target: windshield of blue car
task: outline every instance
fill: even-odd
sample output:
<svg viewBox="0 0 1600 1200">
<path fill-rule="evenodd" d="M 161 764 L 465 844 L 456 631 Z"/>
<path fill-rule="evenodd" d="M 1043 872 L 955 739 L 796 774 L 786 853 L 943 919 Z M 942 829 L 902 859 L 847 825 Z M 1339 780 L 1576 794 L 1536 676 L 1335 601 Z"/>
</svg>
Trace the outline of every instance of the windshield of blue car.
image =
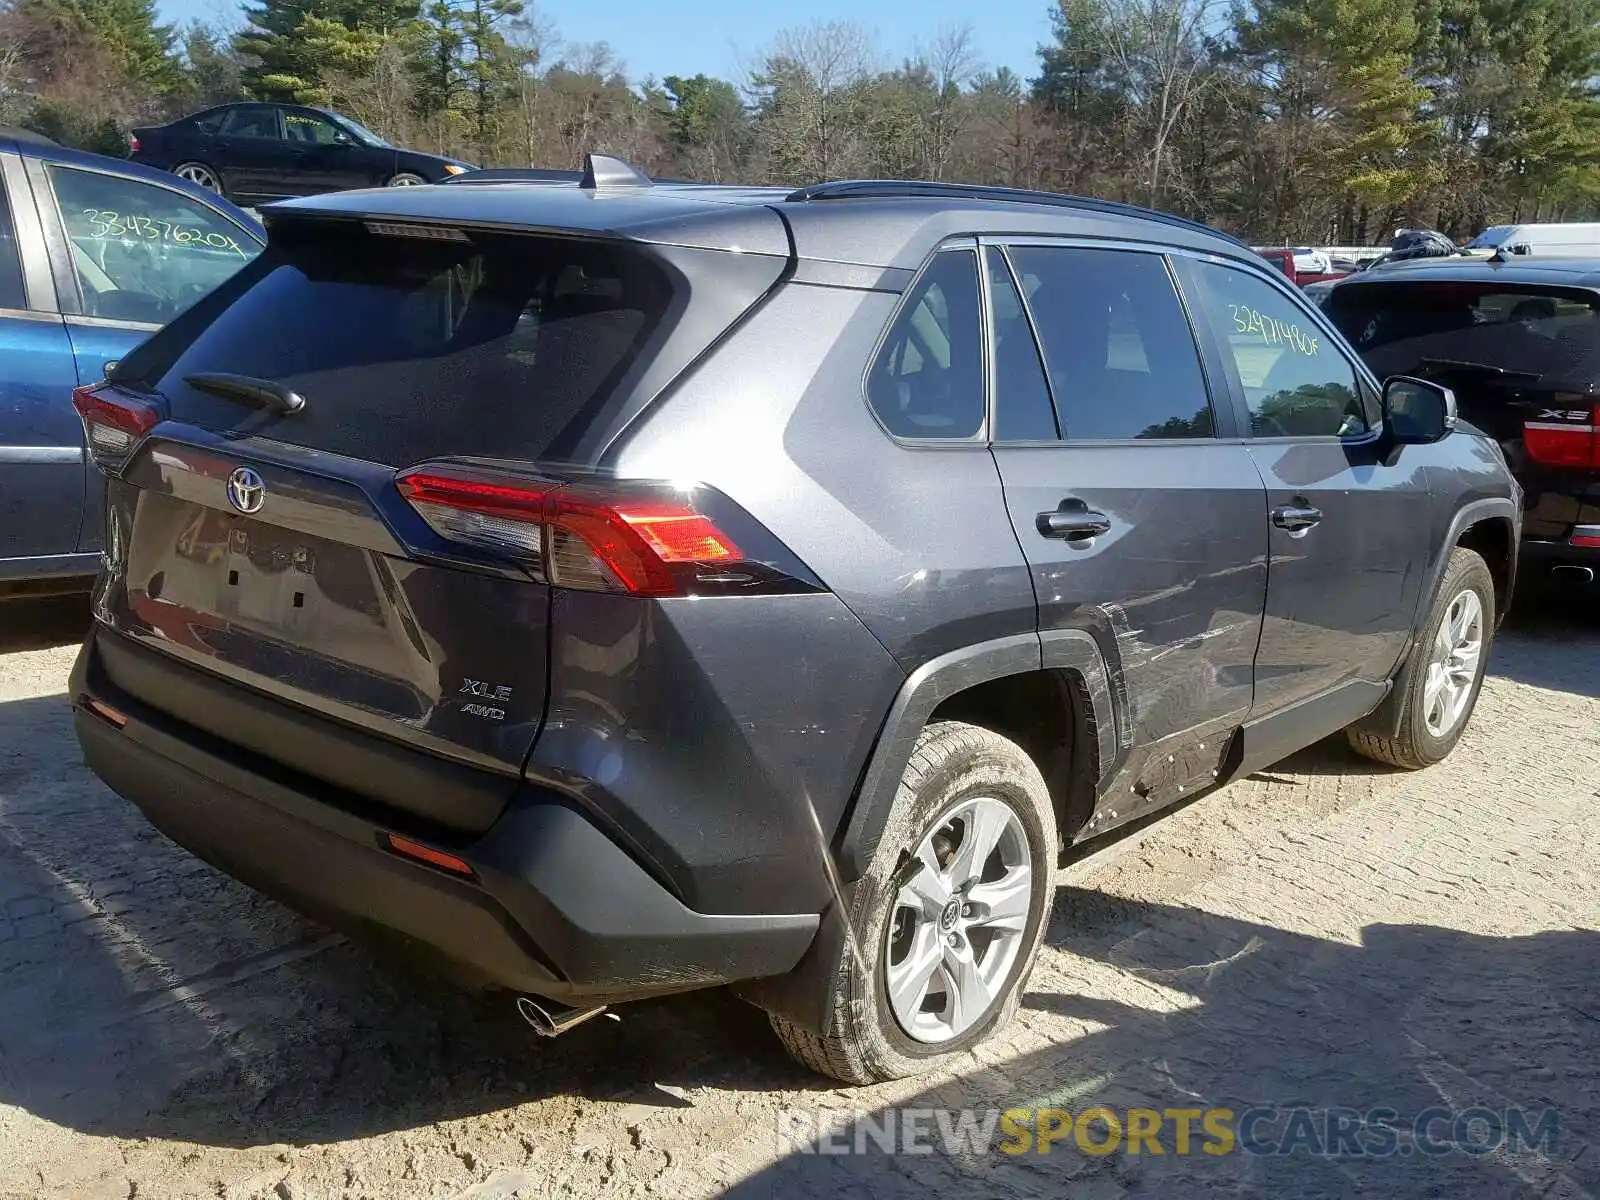
<svg viewBox="0 0 1600 1200">
<path fill-rule="evenodd" d="M 350 133 L 360 142 L 367 145 L 382 148 L 392 148 L 392 144 L 375 133 L 353 120 L 340 114 L 330 114 L 335 122 Z"/>
</svg>

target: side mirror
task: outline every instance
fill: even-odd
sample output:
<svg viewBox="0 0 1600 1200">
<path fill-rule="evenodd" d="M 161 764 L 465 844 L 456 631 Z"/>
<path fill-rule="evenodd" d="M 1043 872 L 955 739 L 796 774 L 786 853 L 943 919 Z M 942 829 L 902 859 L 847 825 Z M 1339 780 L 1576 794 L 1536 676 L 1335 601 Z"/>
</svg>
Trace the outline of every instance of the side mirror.
<svg viewBox="0 0 1600 1200">
<path fill-rule="evenodd" d="M 1442 439 L 1454 430 L 1458 420 L 1456 399 L 1452 389 L 1433 382 L 1412 377 L 1394 376 L 1385 381 L 1382 397 L 1384 428 L 1387 438 L 1394 444 L 1430 444 Z"/>
</svg>

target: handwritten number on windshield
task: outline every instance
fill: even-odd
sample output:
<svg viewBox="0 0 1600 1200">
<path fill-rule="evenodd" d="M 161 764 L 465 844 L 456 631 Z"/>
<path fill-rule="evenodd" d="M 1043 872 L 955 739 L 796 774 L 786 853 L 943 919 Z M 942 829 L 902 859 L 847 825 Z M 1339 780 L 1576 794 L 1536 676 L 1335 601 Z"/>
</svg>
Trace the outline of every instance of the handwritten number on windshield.
<svg viewBox="0 0 1600 1200">
<path fill-rule="evenodd" d="M 252 256 L 232 236 L 145 215 L 123 214 L 111 210 L 85 209 L 83 213 L 91 227 L 89 236 L 98 240 L 127 240 L 138 239 L 165 242 L 183 246 L 197 246 L 217 250 L 230 250 L 245 258 Z"/>
</svg>

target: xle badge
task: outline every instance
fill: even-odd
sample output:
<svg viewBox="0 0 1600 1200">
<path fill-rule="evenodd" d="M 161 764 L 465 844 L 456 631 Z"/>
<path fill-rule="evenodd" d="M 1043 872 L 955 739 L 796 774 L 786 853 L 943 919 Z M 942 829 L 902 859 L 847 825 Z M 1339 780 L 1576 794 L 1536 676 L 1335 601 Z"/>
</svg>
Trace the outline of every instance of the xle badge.
<svg viewBox="0 0 1600 1200">
<path fill-rule="evenodd" d="M 511 687 L 468 678 L 463 678 L 458 694 L 478 698 L 463 705 L 461 711 L 466 715 L 497 721 L 505 719 L 505 708 L 498 706 L 512 699 L 513 691 Z M 498 702 L 493 704 L 479 702 L 479 699 Z"/>
</svg>

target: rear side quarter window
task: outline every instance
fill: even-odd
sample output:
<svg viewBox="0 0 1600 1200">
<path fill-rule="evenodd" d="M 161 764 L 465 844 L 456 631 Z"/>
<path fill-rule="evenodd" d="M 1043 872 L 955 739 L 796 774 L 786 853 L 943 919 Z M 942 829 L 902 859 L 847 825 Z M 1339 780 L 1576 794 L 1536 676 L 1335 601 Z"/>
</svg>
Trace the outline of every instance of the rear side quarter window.
<svg viewBox="0 0 1600 1200">
<path fill-rule="evenodd" d="M 978 434 L 982 424 L 985 397 L 977 258 L 970 249 L 942 251 L 919 276 L 899 310 L 868 373 L 867 396 L 876 416 L 889 432 L 901 438 L 966 439 Z"/>
</svg>

